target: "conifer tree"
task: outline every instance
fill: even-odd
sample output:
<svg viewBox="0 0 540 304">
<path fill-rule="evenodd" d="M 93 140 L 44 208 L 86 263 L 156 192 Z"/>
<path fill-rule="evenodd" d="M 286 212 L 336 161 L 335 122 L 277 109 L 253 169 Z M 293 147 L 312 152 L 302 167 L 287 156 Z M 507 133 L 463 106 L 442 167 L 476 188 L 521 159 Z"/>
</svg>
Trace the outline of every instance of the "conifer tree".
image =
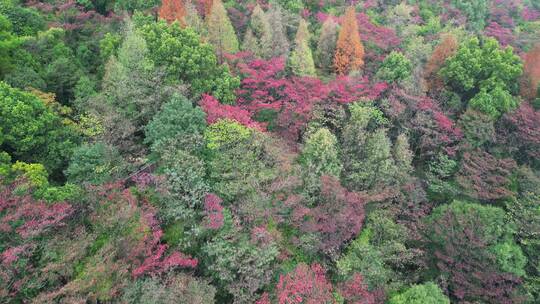
<svg viewBox="0 0 540 304">
<path fill-rule="evenodd" d="M 332 18 L 328 18 L 322 25 L 321 33 L 319 39 L 316 52 L 316 56 L 317 66 L 321 69 L 326 72 L 330 72 L 333 68 L 333 62 L 336 45 L 338 34 L 338 25 Z"/>
<path fill-rule="evenodd" d="M 238 52 L 238 40 L 233 27 L 221 0 L 214 0 L 211 10 L 210 15 L 208 15 L 206 19 L 208 31 L 208 41 L 214 45 L 220 59 L 223 55 L 223 53 L 234 53 Z"/>
<path fill-rule="evenodd" d="M 206 37 L 208 33 L 204 22 L 200 16 L 194 3 L 190 0 L 185 0 L 184 5 L 186 13 L 184 18 L 185 20 L 186 26 L 190 27 L 197 33 L 202 37 Z"/>
<path fill-rule="evenodd" d="M 165 20 L 169 23 L 176 21 L 180 22 L 180 25 L 185 26 L 185 21 L 186 11 L 182 0 L 163 0 L 160 8 L 158 14 L 159 14 L 159 18 Z"/>
<path fill-rule="evenodd" d="M 201 5 L 202 5 L 204 16 L 205 18 L 209 16 L 210 15 L 213 3 L 213 0 L 200 0 Z"/>
<path fill-rule="evenodd" d="M 258 4 L 254 9 L 252 13 L 250 23 L 250 27 L 257 41 L 257 49 L 249 50 L 259 57 L 269 58 L 273 47 L 272 34 L 271 26 L 269 22 L 268 17 Z"/>
<path fill-rule="evenodd" d="M 337 74 L 347 74 L 348 72 L 360 69 L 364 64 L 363 58 L 364 56 L 364 49 L 360 39 L 357 21 L 354 7 L 352 6 L 347 9 L 338 38 L 334 60 L 334 64 Z"/>
<path fill-rule="evenodd" d="M 277 57 L 286 56 L 289 51 L 289 42 L 286 36 L 284 23 L 283 18 L 283 11 L 281 7 L 278 3 L 272 3 L 271 7 L 266 14 L 269 22 L 272 40 L 273 46 L 269 50 L 267 57 Z"/>
<path fill-rule="evenodd" d="M 540 83 L 540 43 L 537 43 L 524 57 L 524 67 L 522 84 L 521 91 L 522 96 L 528 99 L 533 100 L 537 96 L 538 90 Z"/>
<path fill-rule="evenodd" d="M 301 76 L 315 76 L 315 68 L 311 50 L 309 44 L 309 33 L 306 21 L 302 19 L 299 25 L 295 40 L 295 45 L 288 59 L 287 63 L 287 67 L 290 72 L 296 75 Z"/>
<path fill-rule="evenodd" d="M 259 50 L 260 47 L 256 37 L 251 29 L 252 28 L 248 28 L 244 37 L 244 40 L 242 45 L 242 49 L 243 51 L 247 51 L 255 53 L 255 51 Z"/>
</svg>

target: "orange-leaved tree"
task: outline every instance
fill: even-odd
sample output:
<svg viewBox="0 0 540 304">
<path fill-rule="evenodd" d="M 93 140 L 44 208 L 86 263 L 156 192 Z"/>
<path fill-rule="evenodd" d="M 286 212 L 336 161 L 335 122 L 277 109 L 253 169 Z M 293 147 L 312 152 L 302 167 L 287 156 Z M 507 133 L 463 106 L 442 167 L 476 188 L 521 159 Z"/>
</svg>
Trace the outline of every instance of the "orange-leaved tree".
<svg viewBox="0 0 540 304">
<path fill-rule="evenodd" d="M 184 5 L 183 0 L 163 0 L 160 8 L 158 14 L 159 14 L 159 18 L 165 20 L 169 23 L 171 23 L 175 21 L 179 22 L 181 26 L 185 26 L 185 21 L 186 11 Z"/>
<path fill-rule="evenodd" d="M 437 74 L 447 59 L 456 53 L 458 46 L 458 42 L 455 36 L 451 34 L 442 34 L 441 37 L 441 41 L 435 48 L 431 56 L 426 65 L 425 72 L 425 78 L 428 85 L 428 89 L 439 88 L 443 86 L 443 83 L 441 79 Z"/>
<path fill-rule="evenodd" d="M 334 60 L 334 64 L 337 74 L 345 74 L 351 71 L 360 69 L 364 64 L 363 58 L 364 56 L 364 50 L 359 33 L 355 10 L 353 6 L 351 6 L 346 11 L 338 38 Z"/>
<path fill-rule="evenodd" d="M 531 100 L 535 98 L 538 92 L 538 88 L 540 84 L 540 43 L 538 43 L 528 52 L 525 55 L 523 59 L 524 63 L 524 67 L 523 76 L 521 87 L 521 94 L 523 97 Z"/>
</svg>

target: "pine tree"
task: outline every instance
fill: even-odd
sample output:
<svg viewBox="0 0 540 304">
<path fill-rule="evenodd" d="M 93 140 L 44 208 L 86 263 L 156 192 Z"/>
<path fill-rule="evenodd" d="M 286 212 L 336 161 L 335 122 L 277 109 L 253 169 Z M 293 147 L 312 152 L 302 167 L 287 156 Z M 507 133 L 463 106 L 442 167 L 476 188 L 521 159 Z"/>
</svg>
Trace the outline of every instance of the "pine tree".
<svg viewBox="0 0 540 304">
<path fill-rule="evenodd" d="M 334 65 L 338 74 L 347 74 L 348 72 L 360 69 L 364 64 L 363 58 L 364 56 L 364 49 L 360 39 L 357 21 L 354 7 L 352 6 L 347 9 L 338 38 L 334 60 Z"/>
<path fill-rule="evenodd" d="M 322 25 L 321 33 L 319 39 L 316 52 L 317 66 L 321 69 L 326 72 L 330 72 L 333 68 L 333 62 L 336 45 L 338 34 L 338 25 L 332 18 L 328 18 Z"/>
<path fill-rule="evenodd" d="M 521 91 L 522 96 L 530 100 L 532 100 L 537 96 L 540 83 L 540 43 L 534 46 L 524 57 L 524 67 L 522 84 Z"/>
<path fill-rule="evenodd" d="M 267 16 L 258 4 L 254 9 L 251 16 L 250 27 L 257 41 L 258 48 L 251 50 L 254 54 L 260 57 L 269 58 L 273 47 L 272 32 L 270 24 Z"/>
<path fill-rule="evenodd" d="M 290 46 L 286 36 L 284 23 L 283 18 L 283 11 L 281 7 L 278 3 L 273 3 L 267 13 L 269 23 L 271 32 L 273 46 L 269 50 L 268 57 L 277 57 L 286 56 L 289 51 Z"/>
<path fill-rule="evenodd" d="M 242 46 L 242 50 L 251 52 L 255 53 L 255 51 L 259 50 L 260 47 L 256 37 L 255 36 L 252 31 L 249 27 L 246 31 L 246 32 Z"/>
<path fill-rule="evenodd" d="M 192 0 L 185 0 L 184 5 L 185 3 L 185 8 L 186 14 L 184 18 L 187 26 L 191 28 L 202 37 L 207 37 L 208 33 L 206 26 L 204 22 L 200 16 L 196 6 L 193 4 Z"/>
<path fill-rule="evenodd" d="M 170 23 L 177 21 L 183 26 L 185 26 L 185 22 L 186 10 L 182 0 L 163 0 L 160 8 L 158 13 L 160 19 L 163 19 Z"/>
<path fill-rule="evenodd" d="M 234 53 L 238 52 L 238 41 L 236 34 L 221 0 L 214 0 L 210 14 L 206 19 L 208 31 L 208 38 L 210 43 L 214 45 L 220 59 L 223 55 L 223 53 Z"/>
<path fill-rule="evenodd" d="M 290 72 L 296 75 L 301 76 L 315 76 L 315 68 L 311 50 L 309 44 L 309 33 L 306 20 L 301 19 L 296 35 L 294 48 L 289 57 L 287 63 L 287 67 Z"/>
</svg>

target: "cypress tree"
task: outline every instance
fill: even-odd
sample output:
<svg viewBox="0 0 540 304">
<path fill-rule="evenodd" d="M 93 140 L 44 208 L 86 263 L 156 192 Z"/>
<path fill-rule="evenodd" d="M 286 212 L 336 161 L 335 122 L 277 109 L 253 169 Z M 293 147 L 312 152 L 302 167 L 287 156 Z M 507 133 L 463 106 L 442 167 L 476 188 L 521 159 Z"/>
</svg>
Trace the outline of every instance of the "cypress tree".
<svg viewBox="0 0 540 304">
<path fill-rule="evenodd" d="M 223 53 L 237 53 L 239 48 L 237 36 L 221 0 L 214 0 L 211 10 L 210 15 L 208 15 L 206 19 L 208 31 L 208 39 L 215 47 L 219 57 L 222 57 Z"/>
<path fill-rule="evenodd" d="M 354 6 L 350 6 L 346 11 L 341 30 L 339 34 L 336 49 L 334 60 L 334 64 L 337 74 L 347 74 L 348 72 L 360 69 L 363 65 L 364 49 L 360 39 Z"/>
<path fill-rule="evenodd" d="M 333 64 L 334 56 L 338 34 L 338 30 L 339 26 L 332 18 L 329 18 L 323 23 L 317 47 L 316 54 L 317 66 L 321 69 L 326 72 L 330 72 L 333 68 Z"/>
<path fill-rule="evenodd" d="M 306 21 L 302 19 L 299 25 L 295 40 L 295 44 L 294 48 L 289 57 L 287 63 L 287 67 L 290 72 L 296 75 L 301 76 L 315 76 L 315 68 L 311 50 L 309 46 L 309 33 Z"/>
</svg>

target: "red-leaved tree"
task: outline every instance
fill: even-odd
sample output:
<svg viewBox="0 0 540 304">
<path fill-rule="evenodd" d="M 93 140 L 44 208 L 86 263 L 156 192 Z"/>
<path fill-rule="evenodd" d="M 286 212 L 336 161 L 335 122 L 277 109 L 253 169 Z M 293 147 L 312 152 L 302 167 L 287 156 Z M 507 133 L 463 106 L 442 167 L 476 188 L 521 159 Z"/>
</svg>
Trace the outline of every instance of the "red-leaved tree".
<svg viewBox="0 0 540 304">
<path fill-rule="evenodd" d="M 333 303 L 332 286 L 325 276 L 325 270 L 318 264 L 312 264 L 311 266 L 301 263 L 291 272 L 285 275 L 281 275 L 278 283 L 276 287 L 277 302 L 280 304 L 320 304 Z"/>
</svg>

